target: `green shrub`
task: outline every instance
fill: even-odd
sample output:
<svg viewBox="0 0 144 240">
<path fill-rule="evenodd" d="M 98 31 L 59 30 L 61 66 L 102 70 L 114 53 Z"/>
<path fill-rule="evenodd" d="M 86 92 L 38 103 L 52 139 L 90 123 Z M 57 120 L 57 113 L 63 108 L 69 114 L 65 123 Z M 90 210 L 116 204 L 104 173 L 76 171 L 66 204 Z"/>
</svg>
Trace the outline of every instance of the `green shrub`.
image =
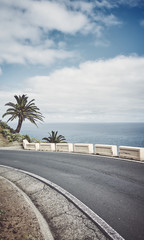
<svg viewBox="0 0 144 240">
<path fill-rule="evenodd" d="M 2 130 L 1 131 L 2 135 L 10 142 L 19 141 L 17 142 L 22 142 L 23 138 L 22 135 L 21 135 L 17 133 L 11 133 L 10 129 L 4 129 Z"/>
<path fill-rule="evenodd" d="M 5 129 L 1 130 L 2 135 L 7 138 L 10 134 L 11 136 L 11 133 L 9 129 Z"/>
<path fill-rule="evenodd" d="M 15 132 L 13 128 L 9 127 L 9 125 L 4 122 L 0 120 L 0 124 L 1 128 L 5 129 L 9 129 L 11 133 L 14 133 Z"/>
<path fill-rule="evenodd" d="M 15 141 L 22 142 L 23 138 L 22 135 L 21 135 L 18 133 L 14 134 L 12 134 L 13 141 Z"/>
<path fill-rule="evenodd" d="M 31 139 L 29 135 L 25 134 L 27 135 L 22 135 L 18 133 L 15 133 L 14 129 L 10 128 L 6 123 L 0 120 L 0 126 L 2 129 L 1 131 L 0 129 L 0 133 L 2 133 L 2 134 L 9 142 L 13 142 L 16 141 L 21 142 L 25 139 L 29 140 L 27 141 L 29 142 L 40 143 L 40 140 L 35 138 L 33 138 Z"/>
<path fill-rule="evenodd" d="M 28 142 L 31 142 L 31 137 L 30 139 L 29 135 L 25 134 L 27 135 L 22 135 L 22 140 L 26 139 Z"/>
<path fill-rule="evenodd" d="M 31 140 L 32 143 L 40 143 L 41 141 L 39 139 L 33 138 Z"/>
<path fill-rule="evenodd" d="M 9 136 L 6 137 L 9 142 L 13 142 L 13 137 L 9 135 Z"/>
</svg>

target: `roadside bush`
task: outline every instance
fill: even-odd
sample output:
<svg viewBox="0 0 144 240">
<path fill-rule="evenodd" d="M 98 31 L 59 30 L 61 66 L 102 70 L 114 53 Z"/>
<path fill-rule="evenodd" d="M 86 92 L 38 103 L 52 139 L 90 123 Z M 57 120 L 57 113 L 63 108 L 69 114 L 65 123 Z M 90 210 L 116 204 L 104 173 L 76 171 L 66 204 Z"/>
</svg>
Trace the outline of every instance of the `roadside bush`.
<svg viewBox="0 0 144 240">
<path fill-rule="evenodd" d="M 39 139 L 33 138 L 31 140 L 32 143 L 40 143 L 41 141 Z"/>
<path fill-rule="evenodd" d="M 22 135 L 21 135 L 18 133 L 10 135 L 12 136 L 12 140 L 15 141 L 22 142 L 23 138 Z"/>
<path fill-rule="evenodd" d="M 13 135 L 10 131 L 9 129 L 2 129 L 1 132 L 4 138 L 5 137 L 8 141 L 12 142 L 13 140 Z"/>
<path fill-rule="evenodd" d="M 31 140 L 29 136 L 27 135 L 22 135 L 18 133 L 11 133 L 10 129 L 3 129 L 0 131 L 5 138 L 10 142 L 19 141 L 17 142 L 22 142 L 24 138 L 25 139 L 27 139 L 30 143 L 31 141 Z"/>
<path fill-rule="evenodd" d="M 15 132 L 13 128 L 9 127 L 9 125 L 4 122 L 0 120 L 0 124 L 1 128 L 5 129 L 9 129 L 11 133 L 14 133 Z"/>
<path fill-rule="evenodd" d="M 27 135 L 22 135 L 18 133 L 15 133 L 14 129 L 10 128 L 6 123 L 0 120 L 0 125 L 1 129 L 0 132 L 9 142 L 13 142 L 16 141 L 21 142 L 25 139 L 29 140 L 27 141 L 29 142 L 40 143 L 40 140 L 35 138 L 33 138 L 31 139 L 29 135 L 25 134 Z"/>
<path fill-rule="evenodd" d="M 26 139 L 27 141 L 31 143 L 31 137 L 30 139 L 29 135 L 25 134 L 27 135 L 22 135 L 22 140 Z"/>
<path fill-rule="evenodd" d="M 11 135 L 11 133 L 9 129 L 5 129 L 1 130 L 2 135 L 7 138 L 7 137 Z"/>
</svg>

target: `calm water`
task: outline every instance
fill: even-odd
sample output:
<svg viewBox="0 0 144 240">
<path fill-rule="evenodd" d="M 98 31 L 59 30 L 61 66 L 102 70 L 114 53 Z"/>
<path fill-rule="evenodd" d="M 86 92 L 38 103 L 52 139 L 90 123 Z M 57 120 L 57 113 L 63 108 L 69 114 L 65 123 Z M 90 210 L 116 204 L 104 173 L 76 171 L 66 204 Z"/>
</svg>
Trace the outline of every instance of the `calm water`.
<svg viewBox="0 0 144 240">
<path fill-rule="evenodd" d="M 129 146 L 135 146 L 144 147 L 144 123 L 57 123 L 41 124 L 40 123 L 38 128 L 32 125 L 33 124 L 28 124 L 24 123 L 22 129 L 21 133 L 24 134 L 28 134 L 32 137 L 38 138 L 38 139 L 42 140 L 43 137 L 48 137 L 48 132 L 54 131 L 58 130 L 59 134 L 60 134 L 64 135 L 67 141 L 67 142 L 76 143 L 81 143 L 104 144 L 110 144 L 120 146 L 120 145 Z"/>
</svg>

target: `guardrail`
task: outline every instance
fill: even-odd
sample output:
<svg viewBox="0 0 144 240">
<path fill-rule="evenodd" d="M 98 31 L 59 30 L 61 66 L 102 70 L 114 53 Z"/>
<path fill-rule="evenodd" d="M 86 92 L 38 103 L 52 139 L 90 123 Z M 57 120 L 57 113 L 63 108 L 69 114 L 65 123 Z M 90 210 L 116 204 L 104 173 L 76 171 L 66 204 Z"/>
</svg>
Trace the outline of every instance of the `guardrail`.
<svg viewBox="0 0 144 240">
<path fill-rule="evenodd" d="M 119 149 L 119 157 L 124 158 L 137 160 L 144 161 L 144 148 L 136 147 L 130 147 L 124 146 L 120 146 Z"/>
<path fill-rule="evenodd" d="M 39 150 L 42 151 L 48 151 L 52 152 L 55 151 L 55 143 L 40 143 L 39 146 Z"/>
<path fill-rule="evenodd" d="M 33 150 L 38 151 L 39 149 L 39 143 L 29 143 L 25 138 L 23 141 L 23 145 L 24 149 L 29 150 Z"/>
<path fill-rule="evenodd" d="M 73 144 L 71 143 L 57 143 L 56 146 L 56 151 L 59 152 L 73 152 Z"/>
<path fill-rule="evenodd" d="M 90 144 L 78 143 L 74 144 L 74 151 L 73 148 L 73 144 L 71 143 L 56 143 L 58 144 L 52 143 L 29 143 L 26 139 L 24 140 L 23 141 L 23 145 L 24 149 L 29 150 L 43 151 L 47 151 L 52 152 L 52 151 L 61 152 L 69 152 L 80 153 L 91 154 L 107 156 L 123 158 L 136 160 L 143 161 L 144 161 L 144 148 L 140 147 L 136 147 L 120 146 L 119 149 L 119 156 L 117 153 L 117 146 L 115 145 L 111 145 L 95 144 L 95 146 L 92 145 L 94 144 Z M 94 149 L 95 151 L 92 150 Z"/>
<path fill-rule="evenodd" d="M 117 156 L 118 155 L 117 152 L 117 146 L 115 145 L 108 145 L 96 144 L 95 147 L 95 154 L 100 155 L 113 156 Z"/>
<path fill-rule="evenodd" d="M 93 144 L 84 144 L 80 143 L 82 144 L 74 144 L 74 152 L 77 153 L 87 153 L 88 154 L 93 153 Z"/>
</svg>

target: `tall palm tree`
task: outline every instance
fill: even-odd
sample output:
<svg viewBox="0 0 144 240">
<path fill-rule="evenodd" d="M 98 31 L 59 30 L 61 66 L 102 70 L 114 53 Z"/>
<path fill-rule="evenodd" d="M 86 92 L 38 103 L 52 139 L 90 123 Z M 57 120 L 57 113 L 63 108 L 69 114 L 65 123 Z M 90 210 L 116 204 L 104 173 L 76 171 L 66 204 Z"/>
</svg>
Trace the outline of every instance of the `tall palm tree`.
<svg viewBox="0 0 144 240">
<path fill-rule="evenodd" d="M 11 120 L 12 121 L 17 118 L 18 118 L 18 123 L 17 127 L 15 131 L 17 133 L 19 133 L 22 126 L 23 121 L 25 121 L 25 119 L 28 119 L 29 121 L 37 126 L 36 121 L 43 121 L 43 117 L 41 113 L 39 112 L 39 108 L 34 104 L 35 99 L 32 99 L 32 100 L 28 102 L 28 97 L 25 95 L 20 96 L 15 95 L 14 97 L 16 100 L 16 104 L 11 102 L 5 104 L 5 106 L 9 106 L 11 107 L 7 109 L 6 113 L 4 113 L 2 117 L 4 117 L 8 115 L 11 115 L 7 122 Z"/>
<path fill-rule="evenodd" d="M 49 137 L 47 137 L 49 138 L 45 137 L 41 140 L 45 140 L 50 143 L 66 143 L 66 140 L 64 136 L 62 135 L 58 135 L 58 131 L 54 132 L 56 131 L 51 131 L 51 133 L 49 133 Z"/>
</svg>

